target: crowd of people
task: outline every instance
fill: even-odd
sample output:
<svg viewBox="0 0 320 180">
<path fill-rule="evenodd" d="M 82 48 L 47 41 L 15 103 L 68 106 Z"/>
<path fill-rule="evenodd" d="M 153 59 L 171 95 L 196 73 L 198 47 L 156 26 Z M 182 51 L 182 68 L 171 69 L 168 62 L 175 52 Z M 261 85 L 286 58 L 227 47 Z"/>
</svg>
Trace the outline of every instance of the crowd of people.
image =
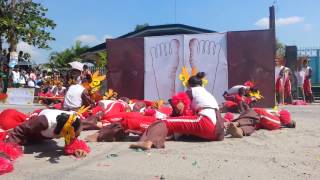
<svg viewBox="0 0 320 180">
<path fill-rule="evenodd" d="M 205 89 L 204 84 L 205 73 L 200 72 L 188 79 L 186 91 L 177 93 L 168 100 L 169 104 L 165 104 L 161 101 L 138 100 L 125 97 L 118 97 L 110 90 L 105 93 L 100 93 L 100 88 L 105 77 L 98 72 L 92 73 L 83 67 L 79 69 L 72 69 L 68 74 L 68 86 L 62 102 L 58 102 L 50 108 L 36 110 L 28 115 L 13 109 L 7 109 L 0 113 L 0 154 L 6 154 L 5 159 L 11 167 L 13 162 L 21 153 L 19 147 L 23 145 L 28 145 L 40 140 L 60 138 L 65 138 L 65 154 L 84 158 L 91 150 L 85 142 L 103 142 L 122 141 L 132 134 L 140 136 L 140 140 L 136 143 L 130 145 L 130 148 L 139 148 L 145 150 L 153 148 L 164 148 L 166 140 L 171 139 L 178 140 L 182 138 L 199 138 L 209 141 L 222 141 L 226 135 L 236 138 L 249 136 L 258 129 L 265 129 L 272 130 L 284 128 L 293 128 L 297 125 L 291 118 L 290 112 L 285 110 L 273 111 L 253 107 L 259 96 L 251 95 L 258 92 L 253 82 L 248 81 L 243 85 L 238 85 L 231 88 L 224 94 L 226 102 L 219 105 L 213 95 Z M 86 137 L 84 142 L 78 138 L 83 130 L 100 130 Z M 42 83 L 46 82 L 47 74 L 42 74 Z M 233 113 L 239 113 L 240 117 L 234 117 Z M 58 78 L 61 77 L 54 74 L 50 77 Z M 223 118 L 221 113 L 227 113 Z M 16 152 L 13 156 L 10 152 Z"/>
</svg>

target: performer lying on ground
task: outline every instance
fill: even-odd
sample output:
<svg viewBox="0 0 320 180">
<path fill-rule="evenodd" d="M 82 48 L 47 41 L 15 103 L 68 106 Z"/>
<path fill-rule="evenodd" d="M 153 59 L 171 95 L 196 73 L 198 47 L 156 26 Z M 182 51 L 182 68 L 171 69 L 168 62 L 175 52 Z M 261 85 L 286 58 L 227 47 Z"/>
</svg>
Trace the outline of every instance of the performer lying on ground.
<svg viewBox="0 0 320 180">
<path fill-rule="evenodd" d="M 88 146 L 82 141 L 77 139 L 80 134 L 81 130 L 81 126 L 80 119 L 75 112 L 62 111 L 60 110 L 45 109 L 40 112 L 38 116 L 32 116 L 29 120 L 6 132 L 2 132 L 2 134 L 5 133 L 3 141 L 9 143 L 14 143 L 20 145 L 27 145 L 31 143 L 47 139 L 54 139 L 64 137 L 66 145 L 64 150 L 67 155 L 74 155 L 77 157 L 84 157 L 90 150 Z"/>
<path fill-rule="evenodd" d="M 174 105 L 176 110 L 181 114 L 189 109 L 191 103 L 191 108 L 196 114 L 192 116 L 171 117 L 155 122 L 149 126 L 140 139 L 140 142 L 136 144 L 132 144 L 129 148 L 140 148 L 144 150 L 152 149 L 152 147 L 159 148 L 164 148 L 164 144 L 166 137 L 176 133 L 192 135 L 208 140 L 213 141 L 220 141 L 224 139 L 224 135 L 223 124 L 221 116 L 219 112 L 218 105 L 215 99 L 202 85 L 202 80 L 206 74 L 200 71 L 197 75 L 191 77 L 188 81 L 188 89 L 185 95 L 179 94 L 185 98 L 177 102 L 172 102 Z"/>
<path fill-rule="evenodd" d="M 291 116 L 289 111 L 285 110 L 281 110 L 278 112 L 268 112 L 267 110 L 260 108 L 253 108 L 241 114 L 238 118 L 234 119 L 231 123 L 227 125 L 227 133 L 230 133 L 232 137 L 241 138 L 244 136 L 250 136 L 255 130 L 260 129 L 274 130 L 279 129 L 283 127 L 290 128 L 295 128 L 296 124 L 296 122 L 291 119 Z"/>
</svg>

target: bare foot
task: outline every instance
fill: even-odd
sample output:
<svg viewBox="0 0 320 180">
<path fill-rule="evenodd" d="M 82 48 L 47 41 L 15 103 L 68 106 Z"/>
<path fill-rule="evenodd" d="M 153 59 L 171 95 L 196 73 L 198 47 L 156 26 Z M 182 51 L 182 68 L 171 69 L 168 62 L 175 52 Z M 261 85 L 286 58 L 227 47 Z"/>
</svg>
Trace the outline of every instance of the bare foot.
<svg viewBox="0 0 320 180">
<path fill-rule="evenodd" d="M 230 123 L 228 131 L 232 136 L 233 137 L 237 138 L 241 138 L 243 137 L 243 133 L 242 129 L 236 126 L 235 124 L 231 123 Z"/>
<path fill-rule="evenodd" d="M 94 133 L 96 134 L 89 135 L 84 139 L 88 142 L 97 142 L 98 138 L 98 133 Z"/>
<path fill-rule="evenodd" d="M 152 142 L 150 141 L 143 141 L 145 142 L 140 142 L 136 144 L 132 144 L 128 147 L 134 149 L 135 149 L 150 150 L 152 146 Z"/>
</svg>

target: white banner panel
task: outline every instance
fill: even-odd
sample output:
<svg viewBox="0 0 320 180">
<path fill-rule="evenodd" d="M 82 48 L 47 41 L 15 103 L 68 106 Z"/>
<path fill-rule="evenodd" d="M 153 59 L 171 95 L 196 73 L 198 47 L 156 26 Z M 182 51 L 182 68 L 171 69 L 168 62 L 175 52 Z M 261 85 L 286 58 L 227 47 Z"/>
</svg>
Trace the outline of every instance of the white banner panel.
<svg viewBox="0 0 320 180">
<path fill-rule="evenodd" d="M 183 91 L 184 89 L 181 83 L 178 78 L 182 66 L 183 56 L 183 35 L 171 36 L 149 37 L 144 38 L 144 62 L 145 66 L 144 87 L 144 98 L 148 100 L 155 100 L 162 99 L 166 101 L 176 92 Z"/>
<path fill-rule="evenodd" d="M 184 62 L 187 67 L 191 69 L 192 67 L 196 68 L 198 72 L 205 72 L 208 83 L 205 88 L 211 93 L 213 94 L 216 99 L 219 103 L 223 102 L 223 94 L 228 88 L 228 75 L 227 52 L 227 48 L 226 41 L 227 33 L 210 33 L 207 34 L 184 35 Z"/>
<path fill-rule="evenodd" d="M 5 102 L 5 104 L 9 104 L 24 105 L 28 105 L 33 104 L 34 98 L 34 88 L 8 88 L 7 91 L 7 96 L 8 96 Z"/>
<path fill-rule="evenodd" d="M 150 37 L 144 38 L 144 61 L 145 65 L 144 88 L 144 97 L 148 100 L 156 100 L 160 99 L 167 100 L 175 93 L 185 90 L 179 78 L 179 75 L 183 66 L 188 67 L 190 74 L 192 67 L 196 68 L 198 72 L 202 71 L 206 73 L 206 78 L 208 82 L 206 89 L 213 94 L 220 104 L 223 100 L 222 94 L 228 89 L 228 71 L 227 58 L 226 33 L 210 33 L 208 34 L 181 35 Z"/>
</svg>

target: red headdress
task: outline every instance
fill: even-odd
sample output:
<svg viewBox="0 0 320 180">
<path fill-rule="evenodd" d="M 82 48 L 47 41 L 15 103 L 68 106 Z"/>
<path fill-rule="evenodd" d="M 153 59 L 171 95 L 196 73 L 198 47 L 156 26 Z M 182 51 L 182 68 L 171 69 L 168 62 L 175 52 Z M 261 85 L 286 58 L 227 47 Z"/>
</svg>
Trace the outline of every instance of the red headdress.
<svg viewBox="0 0 320 180">
<path fill-rule="evenodd" d="M 244 84 L 244 86 L 246 86 L 250 88 L 256 87 L 255 86 L 254 82 L 250 81 L 246 81 Z"/>
<path fill-rule="evenodd" d="M 285 110 L 283 110 L 279 111 L 280 116 L 279 117 L 279 118 L 281 122 L 281 124 L 286 125 L 290 124 L 291 122 L 291 115 L 289 111 Z"/>
<path fill-rule="evenodd" d="M 191 101 L 188 95 L 184 92 L 179 92 L 181 93 L 178 93 L 172 97 L 171 102 L 173 106 L 177 106 L 178 103 L 181 102 L 185 105 L 184 106 L 183 115 L 191 115 L 192 113 L 192 111 L 190 107 L 191 105 Z"/>
</svg>

